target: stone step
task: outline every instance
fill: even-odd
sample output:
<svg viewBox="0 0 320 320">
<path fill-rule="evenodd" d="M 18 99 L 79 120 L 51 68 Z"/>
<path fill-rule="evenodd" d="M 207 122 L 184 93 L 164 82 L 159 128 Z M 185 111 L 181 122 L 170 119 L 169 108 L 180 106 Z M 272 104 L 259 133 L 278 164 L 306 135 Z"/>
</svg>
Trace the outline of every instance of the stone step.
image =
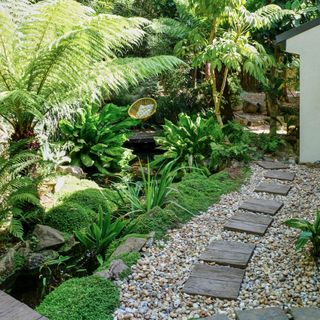
<svg viewBox="0 0 320 320">
<path fill-rule="evenodd" d="M 285 312 L 280 308 L 275 307 L 273 308 L 257 309 L 240 311 L 236 311 L 236 319 L 239 320 L 288 320 L 288 318 Z"/>
<path fill-rule="evenodd" d="M 270 179 L 275 179 L 289 181 L 293 181 L 295 178 L 295 174 L 290 172 L 276 170 L 268 170 L 264 176 L 264 177 Z"/>
<path fill-rule="evenodd" d="M 320 318 L 320 309 L 316 308 L 293 308 L 291 311 L 291 313 L 293 317 L 294 320 L 319 320 Z"/>
<path fill-rule="evenodd" d="M 242 232 L 260 235 L 264 235 L 271 224 L 273 220 L 270 216 L 257 215 L 248 213 L 237 213 L 225 224 L 224 229 L 233 231 L 238 232 Z"/>
<path fill-rule="evenodd" d="M 246 243 L 225 241 L 221 240 L 211 242 L 207 250 L 200 255 L 200 260 L 208 262 L 214 262 L 221 265 L 225 265 L 237 268 L 242 268 L 242 269 L 246 268 L 255 249 L 255 245 Z"/>
<path fill-rule="evenodd" d="M 199 295 L 231 300 L 237 299 L 243 279 L 245 271 L 240 269 L 228 267 L 216 266 L 211 266 L 204 264 L 196 264 L 189 278 L 186 282 L 183 290 L 186 294 L 193 295 Z"/>
<path fill-rule="evenodd" d="M 264 169 L 269 169 L 273 170 L 278 169 L 288 169 L 289 167 L 289 165 L 285 163 L 281 162 L 273 161 L 260 161 L 256 163 Z"/>
<path fill-rule="evenodd" d="M 253 191 L 258 192 L 260 192 L 274 194 L 280 195 L 287 196 L 291 188 L 291 186 L 281 184 L 267 183 L 262 183 Z"/>
<path fill-rule="evenodd" d="M 212 317 L 203 318 L 200 320 L 229 320 L 229 319 L 226 315 L 221 314 L 221 315 L 212 316 Z"/>
<path fill-rule="evenodd" d="M 254 212 L 268 214 L 273 216 L 274 215 L 280 210 L 283 205 L 283 203 L 278 201 L 261 199 L 249 199 L 240 205 L 240 209 L 246 210 Z"/>
</svg>

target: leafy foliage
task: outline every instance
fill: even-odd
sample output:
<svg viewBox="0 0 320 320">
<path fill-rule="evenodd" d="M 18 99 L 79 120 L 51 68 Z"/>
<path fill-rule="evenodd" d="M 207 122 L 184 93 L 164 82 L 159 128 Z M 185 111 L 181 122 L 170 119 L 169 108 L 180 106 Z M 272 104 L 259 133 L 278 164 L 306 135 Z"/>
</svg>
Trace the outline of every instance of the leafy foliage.
<svg viewBox="0 0 320 320">
<path fill-rule="evenodd" d="M 117 288 L 112 282 L 96 276 L 88 276 L 90 277 L 76 278 L 68 280 L 62 284 L 55 290 L 45 297 L 44 301 L 37 307 L 37 311 L 50 319 L 55 320 L 112 320 L 113 318 L 112 314 L 119 304 L 119 293 Z"/>
<path fill-rule="evenodd" d="M 112 104 L 107 104 L 100 113 L 95 113 L 93 107 L 89 106 L 85 109 L 79 110 L 73 122 L 68 120 L 61 120 L 60 126 L 63 136 L 70 148 L 69 154 L 72 160 L 72 164 L 82 167 L 88 172 L 101 175 L 111 175 L 118 173 L 128 165 L 128 161 L 133 158 L 131 152 L 123 147 L 124 142 L 128 139 L 128 129 L 138 123 L 137 121 L 129 118 L 126 107 L 119 107 Z"/>
<path fill-rule="evenodd" d="M 267 134 L 259 134 L 254 137 L 253 141 L 257 149 L 262 151 L 264 153 L 274 153 L 280 149 L 280 148 L 285 146 L 285 142 L 281 137 L 277 136 L 271 136 Z"/>
<path fill-rule="evenodd" d="M 168 197 L 173 191 L 171 185 L 177 172 L 172 171 L 173 164 L 168 164 L 157 174 L 153 177 L 150 166 L 148 162 L 147 173 L 144 172 L 144 168 L 140 165 L 142 176 L 142 183 L 126 183 L 125 188 L 119 189 L 118 192 L 121 203 L 122 202 L 121 211 L 125 211 L 128 215 L 133 216 L 148 212 L 157 207 L 164 207 L 168 202 Z"/>
<path fill-rule="evenodd" d="M 35 221 L 41 211 L 41 207 L 37 191 L 37 183 L 36 179 L 33 179 L 26 173 L 41 159 L 33 153 L 25 151 L 25 152 L 18 153 L 8 159 L 4 156 L 0 157 L 0 192 L 1 196 L 0 207 L 0 225 L 5 227 L 13 236 L 22 239 L 24 231 L 22 223 Z"/>
<path fill-rule="evenodd" d="M 166 162 L 171 161 L 184 170 L 193 170 L 195 166 L 204 170 L 208 175 L 210 171 L 215 171 L 231 159 L 248 160 L 250 156 L 250 150 L 247 144 L 247 137 L 243 129 L 238 126 L 230 124 L 225 128 L 225 132 L 229 134 L 235 145 L 225 143 L 225 135 L 222 128 L 218 124 L 212 117 L 206 118 L 200 115 L 192 117 L 182 113 L 179 116 L 179 120 L 176 125 L 167 120 L 163 127 L 164 131 L 163 136 L 155 138 L 159 149 L 165 151 L 164 154 L 155 157 L 154 165 L 164 161 Z M 236 140 L 236 138 L 245 140 Z M 231 130 L 233 128 L 236 130 Z"/>
<path fill-rule="evenodd" d="M 81 232 L 81 231 L 75 233 L 77 238 L 86 249 L 93 252 L 97 255 L 106 251 L 111 242 L 121 234 L 126 224 L 126 223 L 119 219 L 111 223 L 111 216 L 110 212 L 104 213 L 101 208 L 99 212 L 99 217 L 97 222 L 92 224 L 87 230 Z"/>
<path fill-rule="evenodd" d="M 313 256 L 317 259 L 320 255 L 320 211 L 318 211 L 314 220 L 313 224 L 305 219 L 290 219 L 285 221 L 285 225 L 296 229 L 301 230 L 299 237 L 295 243 L 295 247 L 298 252 L 309 242 L 311 242 L 313 246 L 312 251 Z"/>
<path fill-rule="evenodd" d="M 79 101 L 106 98 L 110 93 L 137 83 L 141 79 L 172 69 L 181 62 L 175 57 L 166 56 L 147 58 L 118 58 L 126 49 L 140 44 L 145 34 L 143 27 L 149 23 L 145 18 L 125 18 L 118 16 L 104 14 L 96 15 L 92 9 L 72 0 L 45 0 L 31 5 L 27 0 L 5 0 L 0 3 L 0 24 L 1 34 L 0 57 L 0 115 L 14 128 L 13 138 L 17 140 L 33 133 L 36 125 L 50 114 L 61 115 L 74 106 Z"/>
</svg>

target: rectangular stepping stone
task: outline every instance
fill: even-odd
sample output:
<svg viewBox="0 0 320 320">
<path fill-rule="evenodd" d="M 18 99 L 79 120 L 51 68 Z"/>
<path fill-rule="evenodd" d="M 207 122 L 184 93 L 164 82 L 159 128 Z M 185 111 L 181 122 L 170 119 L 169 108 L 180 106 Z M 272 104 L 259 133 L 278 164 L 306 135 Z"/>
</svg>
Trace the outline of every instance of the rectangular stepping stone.
<svg viewBox="0 0 320 320">
<path fill-rule="evenodd" d="M 239 232 L 243 232 L 260 235 L 264 235 L 271 224 L 273 220 L 272 218 L 268 216 L 256 215 L 248 213 L 238 213 L 235 215 L 225 224 L 224 229 Z"/>
<path fill-rule="evenodd" d="M 282 162 L 272 161 L 260 161 L 256 163 L 264 169 L 272 169 L 270 170 L 279 169 L 288 169 L 289 167 L 289 165 Z"/>
<path fill-rule="evenodd" d="M 273 194 L 284 195 L 284 196 L 288 195 L 289 192 L 291 188 L 291 186 L 280 184 L 274 184 L 266 183 L 262 183 L 253 191 L 258 192 L 263 192 Z"/>
<path fill-rule="evenodd" d="M 236 314 L 237 320 L 288 320 L 288 318 L 285 313 L 281 308 L 274 307 L 274 308 L 257 309 L 241 311 L 236 311 Z"/>
<path fill-rule="evenodd" d="M 216 266 L 211 266 L 204 264 L 196 264 L 189 278 L 186 282 L 184 288 L 184 292 L 191 295 L 200 295 L 230 300 L 237 299 L 243 279 L 245 270 L 228 267 Z"/>
<path fill-rule="evenodd" d="M 240 268 L 244 269 L 247 266 L 255 248 L 255 245 L 238 242 L 234 242 L 218 240 L 211 243 L 205 252 L 200 255 L 200 260 L 208 262 L 214 262 L 221 265 L 228 265 L 232 267 Z"/>
<path fill-rule="evenodd" d="M 316 308 L 293 308 L 291 311 L 291 313 L 293 317 L 294 320 L 319 320 L 320 318 L 320 309 Z"/>
<path fill-rule="evenodd" d="M 280 210 L 283 205 L 283 203 L 278 201 L 261 199 L 250 199 L 246 201 L 239 207 L 241 209 L 250 211 L 260 213 L 268 214 L 273 216 L 274 215 Z"/>
<path fill-rule="evenodd" d="M 293 181 L 295 177 L 295 174 L 290 172 L 276 170 L 269 170 L 271 171 L 267 171 L 267 172 L 264 176 L 265 178 L 274 179 L 289 181 Z"/>
<path fill-rule="evenodd" d="M 212 317 L 203 318 L 200 320 L 229 320 L 229 319 L 226 315 L 221 314 L 221 315 L 212 316 Z"/>
</svg>

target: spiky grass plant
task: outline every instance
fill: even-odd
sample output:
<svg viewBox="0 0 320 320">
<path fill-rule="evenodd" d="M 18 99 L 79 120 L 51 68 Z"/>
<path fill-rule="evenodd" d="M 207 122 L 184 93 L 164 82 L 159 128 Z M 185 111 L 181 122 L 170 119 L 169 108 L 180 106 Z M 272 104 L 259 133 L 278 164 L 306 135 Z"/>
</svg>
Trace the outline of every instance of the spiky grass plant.
<svg viewBox="0 0 320 320">
<path fill-rule="evenodd" d="M 14 131 L 12 138 L 16 140 L 33 135 L 36 125 L 45 118 L 63 110 L 69 110 L 79 100 L 89 100 L 109 97 L 111 93 L 135 84 L 140 80 L 173 68 L 180 63 L 180 59 L 170 56 L 162 56 L 147 58 L 122 58 L 127 49 L 140 44 L 145 34 L 143 28 L 150 22 L 142 18 L 126 18 L 118 16 L 103 14 L 96 14 L 94 10 L 73 0 L 44 0 L 34 4 L 26 0 L 1 0 L 0 5 L 0 114 L 12 127 Z"/>
</svg>

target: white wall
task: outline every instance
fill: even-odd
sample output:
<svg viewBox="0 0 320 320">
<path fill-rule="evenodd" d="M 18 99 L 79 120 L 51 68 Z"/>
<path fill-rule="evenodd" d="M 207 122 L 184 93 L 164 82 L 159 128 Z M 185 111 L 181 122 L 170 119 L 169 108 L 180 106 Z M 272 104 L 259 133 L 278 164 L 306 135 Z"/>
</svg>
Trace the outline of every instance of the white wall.
<svg viewBox="0 0 320 320">
<path fill-rule="evenodd" d="M 286 48 L 288 52 L 300 54 L 301 61 L 300 78 L 300 92 L 301 96 L 300 107 L 300 162 L 314 162 L 320 160 L 320 26 L 318 26 L 287 40 Z"/>
</svg>

